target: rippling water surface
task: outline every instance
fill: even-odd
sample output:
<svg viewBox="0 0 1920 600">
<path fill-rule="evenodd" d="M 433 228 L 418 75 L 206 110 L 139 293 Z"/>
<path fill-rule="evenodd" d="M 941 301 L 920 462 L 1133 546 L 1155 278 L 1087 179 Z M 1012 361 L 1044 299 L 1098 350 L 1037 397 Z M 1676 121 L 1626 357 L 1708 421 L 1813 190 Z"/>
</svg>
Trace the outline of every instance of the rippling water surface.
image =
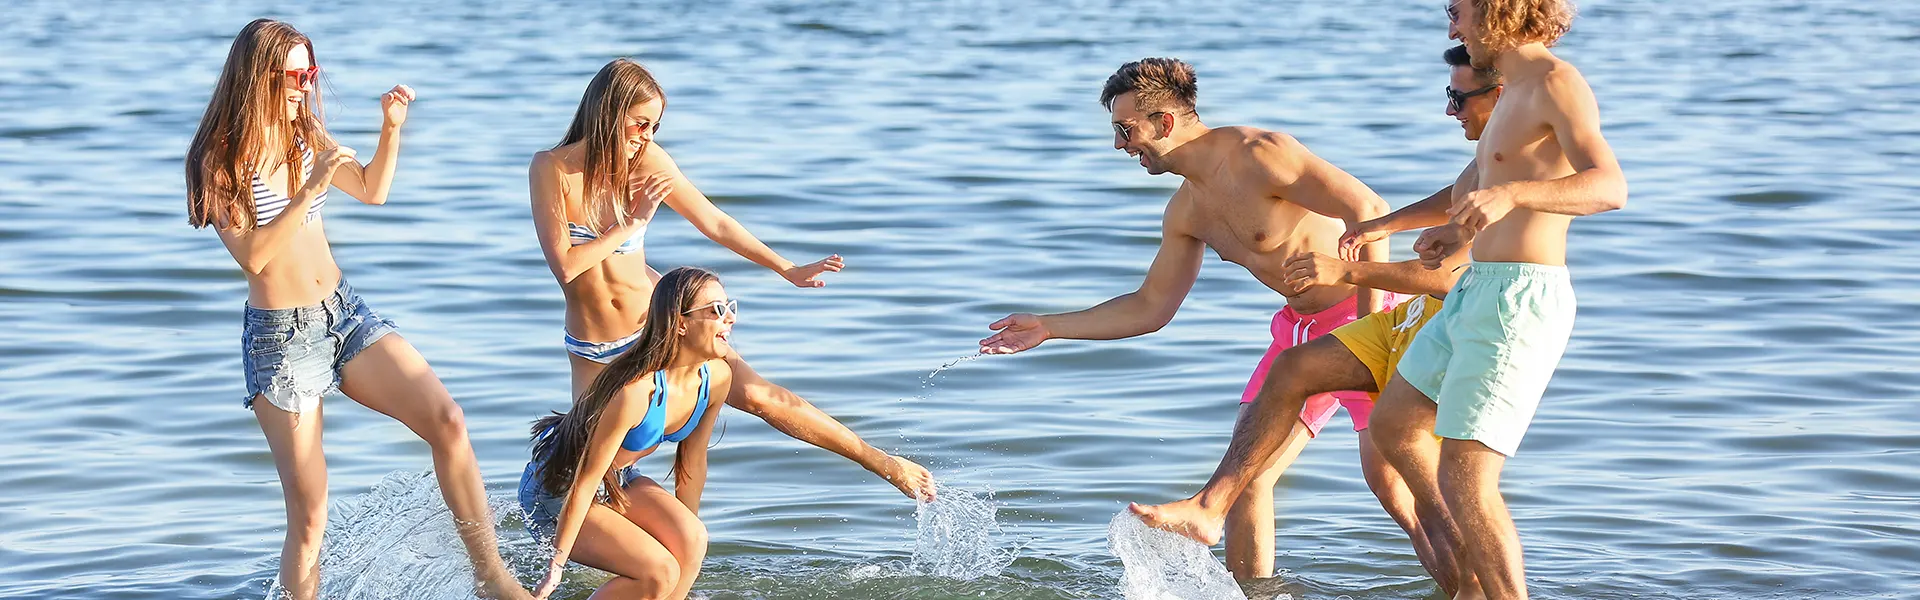
<svg viewBox="0 0 1920 600">
<path fill-rule="evenodd" d="M 351 146 L 372 146 L 380 91 L 401 82 L 419 90 L 389 206 L 329 205 L 326 225 L 347 276 L 425 354 L 465 408 L 490 490 L 506 498 L 525 458 L 525 423 L 566 403 L 560 298 L 529 228 L 526 159 L 558 139 L 587 80 L 610 57 L 635 55 L 661 76 L 672 100 L 660 141 L 704 191 L 790 259 L 842 253 L 850 266 L 821 290 L 797 290 L 669 218 L 651 230 L 651 261 L 717 267 L 746 308 L 735 341 L 763 373 L 808 397 L 880 446 L 927 463 L 954 488 L 980 494 L 1001 531 L 981 552 L 1013 552 L 1004 569 L 966 579 L 913 568 L 925 534 L 914 504 L 850 463 L 785 438 L 744 413 L 729 412 L 703 507 L 715 543 L 696 594 L 711 598 L 1090 598 L 1119 596 L 1122 564 L 1107 547 L 1107 523 L 1126 501 L 1182 498 L 1202 483 L 1224 446 L 1241 385 L 1267 343 L 1267 319 L 1282 302 L 1236 266 L 1210 261 L 1179 317 L 1158 334 L 1121 342 L 1053 342 L 1033 353 L 943 365 L 971 352 L 986 323 L 1011 311 L 1077 309 L 1134 288 L 1154 252 L 1159 211 L 1178 180 L 1149 176 L 1112 148 L 1097 88 L 1119 63 L 1149 55 L 1177 55 L 1198 66 L 1206 121 L 1284 129 L 1400 206 L 1449 182 L 1471 151 L 1442 107 L 1444 20 L 1439 2 L 1063 2 L 713 2 L 654 5 L 369 2 L 192 4 L 12 1 L 0 23 L 0 490 L 0 597 L 260 598 L 272 576 L 285 519 L 267 447 L 246 410 L 236 346 L 245 282 L 212 233 L 186 227 L 180 163 L 233 33 L 254 16 L 285 17 L 316 39 L 335 133 Z M 1590 0 L 1560 51 L 1589 76 L 1634 190 L 1628 210 L 1579 220 L 1570 244 L 1581 310 L 1573 344 L 1506 483 L 1537 595 L 1546 598 L 1920 597 L 1920 337 L 1913 292 L 1920 287 L 1920 210 L 1913 202 L 1920 151 L 1920 5 L 1911 2 Z M 1312 445 L 1279 490 L 1279 579 L 1257 587 L 1296 598 L 1425 598 L 1436 592 L 1358 476 L 1353 433 L 1338 430 Z M 430 464 L 425 446 L 398 424 L 335 397 L 325 426 L 336 526 L 390 527 L 432 499 L 403 484 Z M 513 518 L 503 519 L 509 554 L 532 552 Z M 419 496 L 363 522 L 348 508 Z M 584 598 L 591 574 L 578 574 L 567 592 Z M 395 557 L 447 550 L 418 542 Z"/>
</svg>

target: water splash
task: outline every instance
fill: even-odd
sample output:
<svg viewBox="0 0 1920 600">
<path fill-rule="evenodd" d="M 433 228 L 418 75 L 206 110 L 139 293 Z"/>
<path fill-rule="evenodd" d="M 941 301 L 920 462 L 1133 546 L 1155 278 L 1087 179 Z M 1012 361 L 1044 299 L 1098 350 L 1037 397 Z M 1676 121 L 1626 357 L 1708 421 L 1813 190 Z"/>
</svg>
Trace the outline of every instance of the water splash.
<svg viewBox="0 0 1920 600">
<path fill-rule="evenodd" d="M 967 580 L 998 576 L 1013 560 L 1018 552 L 1019 546 L 1007 547 L 1003 531 L 995 517 L 997 507 L 989 491 L 978 494 L 936 483 L 937 501 L 920 504 L 916 511 L 917 537 L 909 569 L 912 574 Z"/>
<path fill-rule="evenodd" d="M 1123 562 L 1125 572 L 1121 582 L 1121 595 L 1129 600 L 1212 600 L 1229 599 L 1240 600 L 1246 597 L 1227 571 L 1208 548 L 1177 534 L 1148 526 L 1130 512 L 1123 510 L 1110 521 L 1108 532 L 1109 548 Z"/>
<path fill-rule="evenodd" d="M 931 388 L 935 387 L 938 379 L 943 372 L 962 364 L 976 360 L 986 355 L 976 353 L 958 358 L 947 362 L 934 369 L 921 379 L 920 392 L 911 398 L 915 400 L 924 400 L 929 398 L 932 393 Z"/>
<path fill-rule="evenodd" d="M 321 577 L 317 597 L 347 600 L 424 599 L 475 599 L 473 570 L 432 470 L 390 472 L 365 493 L 331 506 L 319 563 Z M 523 529 L 518 503 L 509 495 L 488 498 L 499 538 L 501 555 L 509 570 L 518 573 L 543 573 L 553 554 L 551 546 L 535 542 Z M 270 600 L 285 598 L 276 574 L 265 596 Z M 575 566 L 568 569 L 569 573 L 593 570 Z"/>
<path fill-rule="evenodd" d="M 330 510 L 319 565 L 320 574 L 319 597 L 352 600 L 373 600 L 419 598 L 473 598 L 473 571 L 432 472 L 395 472 L 384 477 L 365 494 L 336 504 Z M 276 579 L 268 591 L 269 600 L 285 597 Z"/>
</svg>

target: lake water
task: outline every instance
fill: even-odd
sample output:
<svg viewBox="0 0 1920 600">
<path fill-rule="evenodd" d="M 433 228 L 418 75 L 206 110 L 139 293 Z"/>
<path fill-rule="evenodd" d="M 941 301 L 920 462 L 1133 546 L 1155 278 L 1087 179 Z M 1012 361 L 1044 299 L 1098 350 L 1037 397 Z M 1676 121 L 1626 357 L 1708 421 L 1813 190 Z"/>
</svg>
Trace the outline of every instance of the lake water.
<svg viewBox="0 0 1920 600">
<path fill-rule="evenodd" d="M 734 340 L 764 375 L 801 393 L 879 446 L 917 459 L 980 503 L 929 516 L 865 471 L 730 410 L 702 507 L 714 542 L 695 595 L 710 598 L 1116 598 L 1123 568 L 1107 544 L 1108 521 L 1129 501 L 1170 501 L 1197 490 L 1224 448 L 1242 384 L 1268 342 L 1267 321 L 1282 300 L 1234 265 L 1210 261 L 1177 319 L 1156 335 L 1116 342 L 1051 342 L 1036 351 L 936 368 L 972 353 L 987 323 L 1009 312 L 1075 310 L 1135 288 L 1155 249 L 1159 212 L 1178 179 L 1149 176 L 1116 150 L 1097 90 L 1118 64 L 1145 56 L 1176 55 L 1197 66 L 1205 120 L 1284 129 L 1400 206 L 1448 183 L 1472 152 L 1443 108 L 1445 24 L 1439 0 L 1338 3 L 1196 2 L 711 2 L 615 7 L 577 1 L 533 9 L 506 2 L 157 3 L 13 1 L 0 21 L 0 466 L 0 596 L 12 598 L 261 598 L 273 574 L 285 518 L 267 446 L 246 410 L 236 345 L 246 284 L 214 235 L 185 225 L 181 161 L 233 34 L 257 15 L 288 19 L 316 40 L 333 128 L 345 143 L 370 151 L 381 92 L 399 82 L 417 89 L 398 178 L 387 207 L 333 202 L 325 217 L 337 257 L 352 283 L 426 355 L 465 410 L 490 491 L 507 499 L 524 462 L 527 421 L 567 403 L 561 298 L 534 244 L 525 181 L 528 156 L 558 140 L 589 77 L 612 56 L 637 56 L 660 76 L 672 101 L 660 139 L 698 186 L 785 256 L 802 261 L 840 252 L 849 266 L 822 290 L 797 290 L 668 217 L 652 228 L 647 249 L 656 268 L 696 263 L 718 269 L 745 310 Z M 1590 78 L 1633 190 L 1628 210 L 1578 220 L 1569 243 L 1580 312 L 1571 346 L 1505 485 L 1541 598 L 1920 598 L 1920 304 L 1919 208 L 1920 4 L 1910 2 L 1589 0 L 1559 51 Z M 1426 598 L 1435 590 L 1359 478 L 1353 433 L 1331 426 L 1281 484 L 1277 579 L 1255 588 L 1296 598 Z M 398 424 L 335 396 L 325 428 L 337 528 L 330 551 L 379 550 L 385 564 L 446 566 L 431 531 L 391 552 L 371 544 L 395 522 L 430 523 L 434 495 L 407 486 L 430 464 L 425 446 Z M 997 532 L 928 538 L 923 524 L 997 525 Z M 502 520 L 510 558 L 534 555 L 515 519 Z M 564 592 L 583 599 L 593 579 L 579 574 Z"/>
</svg>

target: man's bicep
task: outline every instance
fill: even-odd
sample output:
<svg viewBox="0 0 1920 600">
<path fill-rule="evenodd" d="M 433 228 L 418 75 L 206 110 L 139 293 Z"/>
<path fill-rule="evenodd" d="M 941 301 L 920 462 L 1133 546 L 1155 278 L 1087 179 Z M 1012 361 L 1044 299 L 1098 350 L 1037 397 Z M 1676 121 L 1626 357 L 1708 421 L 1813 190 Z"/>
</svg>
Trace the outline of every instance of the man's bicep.
<svg viewBox="0 0 1920 600">
<path fill-rule="evenodd" d="M 1183 217 L 1174 211 L 1179 210 L 1177 206 L 1170 205 L 1167 215 L 1163 218 L 1161 242 L 1141 287 L 1142 292 L 1157 300 L 1183 299 L 1196 280 L 1204 257 L 1205 244 L 1189 233 Z"/>
<path fill-rule="evenodd" d="M 1596 167 L 1619 171 L 1617 159 L 1602 134 L 1597 103 L 1589 85 L 1575 73 L 1553 77 L 1547 87 L 1546 119 L 1571 166 L 1577 171 L 1585 171 Z"/>
<path fill-rule="evenodd" d="M 1299 174 L 1291 179 L 1291 183 L 1279 188 L 1279 197 L 1320 215 L 1343 220 L 1361 221 L 1381 216 L 1387 212 L 1387 204 L 1370 188 L 1350 174 L 1327 162 L 1316 158 L 1306 163 Z"/>
</svg>

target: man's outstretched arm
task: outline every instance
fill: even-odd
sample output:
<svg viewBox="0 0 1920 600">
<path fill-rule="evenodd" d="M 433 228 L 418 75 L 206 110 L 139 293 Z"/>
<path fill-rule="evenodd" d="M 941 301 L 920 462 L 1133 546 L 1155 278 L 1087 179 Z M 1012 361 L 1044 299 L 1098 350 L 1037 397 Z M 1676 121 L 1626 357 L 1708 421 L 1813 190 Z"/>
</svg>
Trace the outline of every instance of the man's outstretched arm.
<svg viewBox="0 0 1920 600">
<path fill-rule="evenodd" d="M 1085 310 L 1045 315 L 1016 313 L 989 325 L 996 333 L 980 342 L 980 351 L 989 354 L 1010 354 L 1030 349 L 1049 339 L 1119 339 L 1152 333 L 1165 326 L 1173 317 L 1196 281 L 1204 255 L 1204 243 L 1188 234 L 1184 222 L 1181 196 L 1177 194 L 1164 215 L 1161 244 L 1141 286 L 1134 292 L 1122 295 Z"/>
</svg>

